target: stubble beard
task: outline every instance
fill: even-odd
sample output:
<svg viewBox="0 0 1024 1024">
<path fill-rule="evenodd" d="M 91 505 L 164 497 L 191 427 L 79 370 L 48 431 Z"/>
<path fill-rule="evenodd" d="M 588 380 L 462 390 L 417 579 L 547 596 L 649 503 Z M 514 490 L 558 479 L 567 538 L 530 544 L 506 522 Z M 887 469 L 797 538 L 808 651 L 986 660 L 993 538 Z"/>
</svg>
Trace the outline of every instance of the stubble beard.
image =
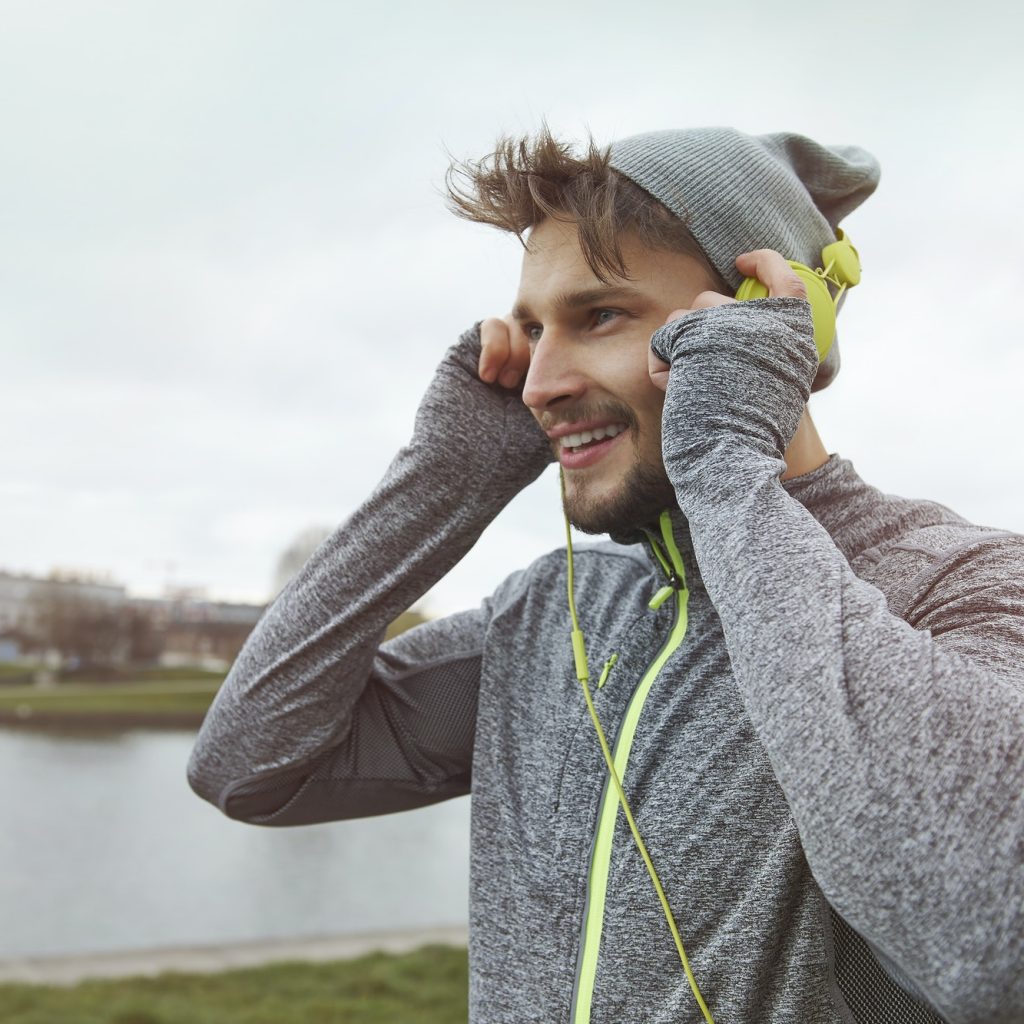
<svg viewBox="0 0 1024 1024">
<path fill-rule="evenodd" d="M 677 508 L 675 492 L 659 459 L 656 465 L 642 459 L 636 437 L 634 420 L 633 464 L 624 476 L 615 493 L 610 497 L 599 498 L 587 493 L 589 489 L 584 480 L 575 481 L 572 490 L 566 492 L 565 511 L 571 524 L 585 534 L 629 534 L 640 528 L 656 523 L 662 511 Z"/>
</svg>

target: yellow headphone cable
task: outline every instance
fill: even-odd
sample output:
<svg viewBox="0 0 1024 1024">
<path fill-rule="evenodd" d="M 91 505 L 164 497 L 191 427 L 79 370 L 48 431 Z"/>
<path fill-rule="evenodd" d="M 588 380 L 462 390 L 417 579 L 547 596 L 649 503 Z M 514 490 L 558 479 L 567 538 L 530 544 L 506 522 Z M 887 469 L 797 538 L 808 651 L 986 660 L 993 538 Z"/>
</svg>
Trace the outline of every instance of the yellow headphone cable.
<svg viewBox="0 0 1024 1024">
<path fill-rule="evenodd" d="M 568 568 L 568 602 L 573 627 L 571 636 L 576 672 L 609 774 L 635 842 L 646 866 L 661 904 L 681 962 L 691 989 L 706 1022 L 714 1024 L 712 1016 L 701 994 L 691 969 L 675 920 L 658 876 L 635 821 L 620 779 L 604 732 L 595 709 L 589 684 L 589 675 L 583 634 L 579 626 L 575 604 L 572 543 L 569 520 L 565 515 Z M 559 471 L 564 509 L 565 495 L 564 473 Z"/>
</svg>

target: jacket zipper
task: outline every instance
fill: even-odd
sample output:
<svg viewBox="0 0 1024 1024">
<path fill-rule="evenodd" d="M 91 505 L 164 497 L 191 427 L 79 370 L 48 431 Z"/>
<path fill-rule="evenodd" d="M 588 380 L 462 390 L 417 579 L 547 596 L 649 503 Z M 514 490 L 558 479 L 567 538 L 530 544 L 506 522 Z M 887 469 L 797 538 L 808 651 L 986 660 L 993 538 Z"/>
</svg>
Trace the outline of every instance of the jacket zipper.
<svg viewBox="0 0 1024 1024">
<path fill-rule="evenodd" d="M 589 1024 L 603 922 L 614 830 L 620 808 L 614 788 L 606 777 L 602 789 L 594 837 L 592 841 L 585 904 L 572 997 L 571 1024 Z M 674 591 L 676 598 L 676 611 L 669 637 L 633 692 L 618 729 L 613 749 L 613 760 L 620 778 L 625 782 L 625 774 L 640 715 L 649 692 L 666 661 L 680 645 L 686 634 L 688 591 L 685 584 L 685 569 L 673 536 L 668 512 L 663 512 L 659 521 L 665 552 L 659 545 L 658 538 L 652 533 L 647 533 L 650 545 L 669 582 L 652 599 L 650 606 L 657 609 Z"/>
</svg>

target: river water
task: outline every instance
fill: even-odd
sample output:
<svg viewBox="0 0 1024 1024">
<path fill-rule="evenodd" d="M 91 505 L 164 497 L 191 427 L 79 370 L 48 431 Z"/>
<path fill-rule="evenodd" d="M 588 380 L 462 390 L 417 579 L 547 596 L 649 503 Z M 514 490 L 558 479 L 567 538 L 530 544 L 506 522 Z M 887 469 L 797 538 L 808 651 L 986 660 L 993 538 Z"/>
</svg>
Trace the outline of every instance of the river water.
<svg viewBox="0 0 1024 1024">
<path fill-rule="evenodd" d="M 0 958 L 304 937 L 460 924 L 467 920 L 469 800 L 464 798 L 396 815 L 275 830 L 234 822 L 192 793 L 184 774 L 195 733 L 146 730 L 91 736 L 0 729 Z"/>
</svg>

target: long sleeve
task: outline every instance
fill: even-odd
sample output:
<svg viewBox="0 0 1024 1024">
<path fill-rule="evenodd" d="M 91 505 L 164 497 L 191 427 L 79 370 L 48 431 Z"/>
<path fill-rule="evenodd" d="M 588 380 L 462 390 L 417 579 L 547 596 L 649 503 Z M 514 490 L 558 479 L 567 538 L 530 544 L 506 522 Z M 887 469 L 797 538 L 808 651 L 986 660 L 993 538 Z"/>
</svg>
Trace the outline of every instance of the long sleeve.
<svg viewBox="0 0 1024 1024">
<path fill-rule="evenodd" d="M 782 485 L 783 451 L 793 435 L 817 364 L 806 303 L 796 299 L 771 299 L 699 311 L 665 326 L 651 340 L 657 354 L 672 363 L 663 419 L 663 447 L 667 470 L 689 528 L 705 584 L 722 622 L 728 651 L 743 700 L 794 815 L 810 867 L 828 900 L 949 1022 L 1011 1022 L 1024 1017 L 1024 591 L 1024 538 L 1002 535 L 936 567 L 918 582 L 905 620 L 891 613 L 883 592 L 857 576 L 826 530 Z"/>
<path fill-rule="evenodd" d="M 486 623 L 486 607 L 416 629 L 381 647 L 385 627 L 455 565 L 509 500 L 540 473 L 551 458 L 547 441 L 517 394 L 482 384 L 475 371 L 481 343 L 475 327 L 447 352 L 418 410 L 412 441 L 398 453 L 373 495 L 326 539 L 262 617 L 234 663 L 203 724 L 187 769 L 193 789 L 230 815 L 268 824 L 290 824 L 384 812 L 426 803 L 467 789 L 481 639 Z"/>
</svg>

